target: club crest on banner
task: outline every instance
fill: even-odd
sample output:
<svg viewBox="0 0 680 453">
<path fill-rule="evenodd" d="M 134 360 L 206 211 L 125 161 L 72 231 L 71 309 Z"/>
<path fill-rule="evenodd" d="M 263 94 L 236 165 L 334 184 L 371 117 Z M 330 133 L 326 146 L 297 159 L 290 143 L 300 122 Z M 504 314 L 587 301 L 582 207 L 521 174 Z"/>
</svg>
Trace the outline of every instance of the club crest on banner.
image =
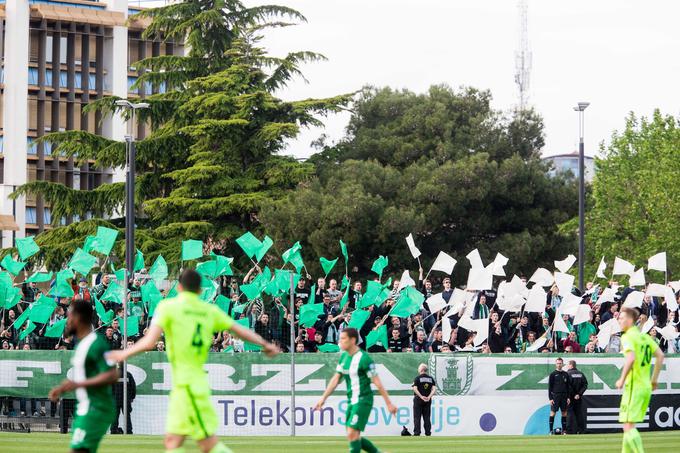
<svg viewBox="0 0 680 453">
<path fill-rule="evenodd" d="M 471 387 L 473 374 L 473 363 L 472 356 L 468 354 L 466 358 L 453 358 L 449 355 L 432 354 L 429 361 L 428 368 L 428 372 L 433 376 L 435 376 L 437 388 L 437 394 L 453 396 L 466 395 L 469 391 Z"/>
</svg>

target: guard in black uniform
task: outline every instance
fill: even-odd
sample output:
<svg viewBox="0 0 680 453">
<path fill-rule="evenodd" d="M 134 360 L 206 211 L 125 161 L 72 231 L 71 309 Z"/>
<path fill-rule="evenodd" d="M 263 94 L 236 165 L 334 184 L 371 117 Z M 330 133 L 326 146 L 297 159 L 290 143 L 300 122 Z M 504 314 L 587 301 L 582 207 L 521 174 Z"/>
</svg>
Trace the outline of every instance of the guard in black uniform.
<svg viewBox="0 0 680 453">
<path fill-rule="evenodd" d="M 549 377 L 549 397 L 551 406 L 550 410 L 549 427 L 550 432 L 553 432 L 554 419 L 557 411 L 560 410 L 561 416 L 562 433 L 566 435 L 567 410 L 570 403 L 571 379 L 568 373 L 563 370 L 563 359 L 559 357 L 556 361 L 556 370 L 551 373 Z"/>
<path fill-rule="evenodd" d="M 421 417 L 422 417 L 426 436 L 431 436 L 431 421 L 430 417 L 431 409 L 431 399 L 434 394 L 436 385 L 434 379 L 427 374 L 427 364 L 421 364 L 418 369 L 419 375 L 415 378 L 413 383 L 414 399 L 413 405 L 414 421 L 414 436 L 419 436 L 421 432 Z"/>
<path fill-rule="evenodd" d="M 571 379 L 571 391 L 570 393 L 571 403 L 570 407 L 573 413 L 573 420 L 575 423 L 569 423 L 570 428 L 569 431 L 570 434 L 585 434 L 585 414 L 583 404 L 583 395 L 588 387 L 588 382 L 586 376 L 576 368 L 576 363 L 573 359 L 568 362 L 568 368 L 567 372 Z"/>
</svg>

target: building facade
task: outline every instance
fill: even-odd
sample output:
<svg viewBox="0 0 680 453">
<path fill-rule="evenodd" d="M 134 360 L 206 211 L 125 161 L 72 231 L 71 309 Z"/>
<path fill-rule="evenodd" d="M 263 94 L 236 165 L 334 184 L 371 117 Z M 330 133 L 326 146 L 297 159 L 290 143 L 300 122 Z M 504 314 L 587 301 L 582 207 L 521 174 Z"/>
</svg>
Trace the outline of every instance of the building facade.
<svg viewBox="0 0 680 453">
<path fill-rule="evenodd" d="M 577 178 L 579 177 L 579 152 L 574 152 L 572 153 L 562 154 L 547 156 L 542 159 L 544 161 L 551 162 L 553 169 L 551 169 L 550 174 L 553 175 L 570 172 Z M 584 156 L 585 176 L 585 181 L 588 183 L 592 182 L 595 171 L 594 158 L 589 156 Z"/>
<path fill-rule="evenodd" d="M 39 197 L 28 196 L 12 200 L 8 197 L 18 186 L 33 181 L 59 182 L 74 189 L 91 190 L 105 183 L 123 180 L 123 169 L 98 168 L 92 161 L 78 163 L 77 159 L 52 156 L 51 144 L 35 142 L 36 138 L 50 132 L 74 130 L 82 130 L 122 141 L 129 128 L 122 119 L 84 111 L 84 107 L 93 101 L 112 95 L 124 98 L 143 98 L 149 94 L 162 91 L 164 87 L 146 85 L 132 91 L 131 87 L 139 75 L 134 63 L 146 57 L 184 52 L 181 45 L 141 40 L 144 21 L 128 21 L 128 16 L 136 13 L 141 8 L 129 6 L 127 0 L 0 0 L 0 49 L 2 60 L 0 84 L 0 214 L 12 215 L 19 230 L 2 232 L 2 247 L 12 247 L 15 238 L 36 234 L 50 228 L 52 223 L 67 224 L 80 219 L 74 218 L 53 219 L 48 205 Z M 148 131 L 144 124 L 136 124 L 134 134 L 139 139 Z"/>
</svg>

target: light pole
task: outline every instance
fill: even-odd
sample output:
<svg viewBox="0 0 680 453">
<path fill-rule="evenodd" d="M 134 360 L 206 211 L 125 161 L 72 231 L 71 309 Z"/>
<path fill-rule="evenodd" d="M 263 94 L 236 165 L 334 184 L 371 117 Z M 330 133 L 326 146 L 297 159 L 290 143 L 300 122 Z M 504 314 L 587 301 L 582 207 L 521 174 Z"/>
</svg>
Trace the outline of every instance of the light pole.
<svg viewBox="0 0 680 453">
<path fill-rule="evenodd" d="M 129 121 L 130 129 L 130 133 L 125 135 L 126 149 L 126 162 L 127 166 L 126 179 L 126 204 L 125 221 L 126 231 L 125 236 L 126 254 L 125 275 L 124 282 L 126 295 L 123 300 L 123 347 L 127 349 L 127 290 L 134 265 L 135 247 L 134 231 L 135 217 L 135 204 L 134 199 L 136 168 L 135 164 L 136 160 L 136 149 L 134 139 L 134 123 L 135 111 L 139 109 L 144 109 L 149 107 L 149 103 L 132 103 L 127 100 L 121 99 L 116 101 L 116 106 L 130 110 L 130 117 Z M 127 375 L 127 361 L 123 361 L 123 429 L 125 435 L 128 430 L 127 421 L 128 412 Z"/>
<path fill-rule="evenodd" d="M 578 112 L 579 124 L 579 254 L 578 258 L 579 268 L 579 289 L 583 294 L 584 288 L 584 275 L 585 253 L 585 173 L 584 138 L 584 114 L 585 110 L 590 104 L 587 102 L 579 102 L 574 110 Z"/>
</svg>

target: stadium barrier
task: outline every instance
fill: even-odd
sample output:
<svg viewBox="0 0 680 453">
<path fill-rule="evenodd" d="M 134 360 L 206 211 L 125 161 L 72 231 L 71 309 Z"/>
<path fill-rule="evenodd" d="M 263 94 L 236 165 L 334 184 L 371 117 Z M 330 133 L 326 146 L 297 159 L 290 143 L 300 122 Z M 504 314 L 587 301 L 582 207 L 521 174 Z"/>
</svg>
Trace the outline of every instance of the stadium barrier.
<svg viewBox="0 0 680 453">
<path fill-rule="evenodd" d="M 554 368 L 555 354 L 518 354 L 508 355 L 384 353 L 372 355 L 382 380 L 398 409 L 397 416 L 390 415 L 378 395 L 367 429 L 368 435 L 399 435 L 403 426 L 412 427 L 412 383 L 420 363 L 428 364 L 429 372 L 436 379 L 438 391 L 432 406 L 433 435 L 522 434 L 546 434 L 548 421 L 547 377 Z M 285 354 L 269 359 L 258 353 L 212 353 L 206 367 L 220 424 L 218 435 L 290 435 L 294 423 L 297 435 L 343 435 L 346 406 L 343 383 L 319 413 L 312 410 L 334 371 L 339 354 L 297 354 L 295 358 L 295 408 L 292 404 L 290 356 Z M 71 351 L 1 351 L 0 356 L 0 399 L 3 403 L 0 430 L 10 429 L 12 407 L 18 407 L 15 401 L 38 403 L 44 409 L 48 390 L 70 374 Z M 132 403 L 132 427 L 135 434 L 163 434 L 171 372 L 164 353 L 149 352 L 130 361 L 127 368 L 136 381 L 136 397 Z M 588 430 L 595 432 L 616 430 L 620 392 L 614 388 L 622 363 L 621 355 L 573 355 L 589 382 L 586 400 Z M 680 429 L 680 355 L 670 355 L 667 359 L 660 377 L 659 388 L 652 399 L 648 419 L 639 427 L 652 430 Z M 44 422 L 45 429 L 64 430 L 54 418 L 67 411 L 50 407 L 44 417 L 54 416 Z M 37 427 L 41 416 L 39 411 L 33 418 Z"/>
</svg>

